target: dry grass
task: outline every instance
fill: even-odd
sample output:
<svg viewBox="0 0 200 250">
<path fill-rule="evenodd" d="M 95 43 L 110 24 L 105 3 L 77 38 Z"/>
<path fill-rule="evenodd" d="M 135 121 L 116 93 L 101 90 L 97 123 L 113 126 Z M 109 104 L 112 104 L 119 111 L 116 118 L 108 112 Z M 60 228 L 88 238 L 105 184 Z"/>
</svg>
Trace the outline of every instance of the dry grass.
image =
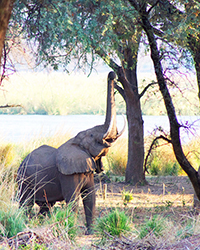
<svg viewBox="0 0 200 250">
<path fill-rule="evenodd" d="M 164 245 L 174 244 L 184 238 L 197 234 L 200 230 L 199 216 L 193 213 L 193 190 L 188 178 L 184 176 L 160 177 L 154 177 L 148 176 L 149 186 L 133 186 L 120 182 L 107 183 L 107 197 L 105 200 L 102 195 L 102 186 L 97 183 L 97 190 L 96 194 L 97 200 L 97 208 L 96 217 L 100 217 L 110 212 L 114 207 L 123 210 L 130 217 L 132 232 L 125 238 L 113 239 L 105 246 L 101 246 L 101 249 L 111 249 L 111 245 L 115 243 L 115 249 L 121 249 L 123 241 L 127 243 L 123 247 L 136 247 L 141 246 L 141 249 L 148 249 L 144 246 L 152 246 L 160 247 Z M 17 210 L 18 205 L 14 200 L 16 193 L 16 184 L 15 179 L 16 171 L 19 165 L 19 161 L 29 152 L 42 144 L 46 144 L 57 147 L 65 141 L 69 134 L 63 135 L 57 134 L 53 137 L 39 140 L 37 138 L 27 145 L 4 145 L 0 146 L 1 158 L 0 183 L 0 190 L 1 194 L 0 203 L 1 208 L 6 210 L 8 205 Z M 63 249 L 98 249 L 96 243 L 98 239 L 95 235 L 91 237 L 83 236 L 85 229 L 85 218 L 82 204 L 80 201 L 79 221 L 81 222 L 80 231 L 77 235 L 76 243 L 67 240 L 62 237 L 62 232 L 58 238 L 53 232 L 55 224 L 46 225 L 37 223 L 33 224 L 27 223 L 27 230 L 20 235 L 10 240 L 6 239 L 0 244 L 7 250 L 8 244 L 16 244 L 16 239 L 19 240 L 25 237 L 30 246 L 34 242 L 38 244 L 45 249 L 51 249 L 50 245 L 55 249 L 60 246 Z M 151 220 L 155 216 L 159 216 L 160 220 L 163 220 L 164 230 L 159 237 L 154 235 L 153 231 L 150 231 L 148 235 L 143 239 L 139 239 L 138 233 L 142 230 L 141 227 L 145 224 L 147 220 Z M 118 144 L 115 144 L 111 153 L 111 157 L 121 164 L 122 159 L 118 159 L 118 147 L 124 149 L 124 153 L 119 156 L 126 158 L 126 150 L 124 144 L 125 142 L 123 138 Z M 133 200 L 125 204 L 123 198 L 123 191 L 131 192 L 133 196 Z M 163 162 L 169 158 L 173 160 L 171 148 L 165 151 L 160 151 L 163 156 Z M 198 148 L 198 142 L 193 142 L 184 150 L 196 151 Z M 114 160 L 113 165 L 115 166 Z"/>
<path fill-rule="evenodd" d="M 31 114 L 35 113 L 40 114 L 58 115 L 75 114 L 105 114 L 105 103 L 107 79 L 107 72 L 100 74 L 93 74 L 89 77 L 82 74 L 73 74 L 69 75 L 65 73 L 55 72 L 43 73 L 20 72 L 22 73 L 16 73 L 10 77 L 8 81 L 4 81 L 4 86 L 0 92 L 0 101 L 1 105 L 10 104 L 20 104 L 25 108 L 14 108 L 0 110 L 2 112 L 14 114 L 18 113 L 23 114 Z M 181 92 L 172 85 L 172 93 L 173 99 L 178 115 L 195 115 L 199 114 L 197 91 L 197 85 L 193 75 L 183 79 L 177 78 L 173 79 L 182 91 Z M 156 85 L 149 90 L 141 100 L 142 111 L 144 115 L 162 115 L 166 113 L 163 101 Z M 147 73 L 139 75 L 139 92 L 141 93 L 144 87 L 150 83 L 155 76 Z M 125 105 L 121 96 L 117 92 L 116 97 L 116 105 L 118 113 L 125 113 Z"/>
<path fill-rule="evenodd" d="M 19 104 L 23 106 L 23 108 L 18 108 L 2 109 L 1 112 L 27 114 L 40 114 L 57 115 L 80 114 L 104 114 L 106 109 L 107 74 L 99 75 L 94 75 L 88 78 L 86 75 L 69 75 L 57 72 L 52 72 L 48 74 L 42 73 L 27 73 L 15 74 L 8 79 L 7 83 L 5 80 L 3 91 L 0 91 L 0 99 L 1 105 L 10 104 Z M 116 98 L 117 107 L 119 112 L 125 111 L 124 107 L 124 103 L 121 96 L 117 93 Z"/>
</svg>

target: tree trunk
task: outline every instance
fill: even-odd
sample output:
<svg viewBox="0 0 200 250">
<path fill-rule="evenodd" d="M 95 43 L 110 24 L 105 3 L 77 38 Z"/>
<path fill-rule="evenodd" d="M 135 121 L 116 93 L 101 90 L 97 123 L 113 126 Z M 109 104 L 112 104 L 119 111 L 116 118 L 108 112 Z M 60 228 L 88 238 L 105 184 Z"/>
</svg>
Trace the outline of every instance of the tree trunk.
<svg viewBox="0 0 200 250">
<path fill-rule="evenodd" d="M 138 34 L 138 40 L 131 39 L 130 46 L 126 46 L 123 52 L 123 56 L 122 67 L 121 67 L 110 58 L 107 57 L 105 52 L 101 49 L 95 50 L 95 51 L 105 62 L 108 65 L 117 73 L 118 77 L 118 81 L 122 84 L 123 88 L 115 86 L 124 99 L 126 104 L 126 110 L 128 125 L 128 158 L 127 162 L 126 171 L 125 181 L 130 182 L 134 185 L 141 183 L 145 183 L 145 177 L 143 169 L 144 157 L 144 137 L 142 113 L 140 103 L 140 97 L 138 93 L 137 74 L 136 75 L 137 69 L 136 67 L 137 63 L 137 55 L 138 51 L 140 34 Z"/>
<path fill-rule="evenodd" d="M 167 87 L 163 73 L 161 62 L 160 63 L 161 58 L 158 49 L 152 26 L 149 21 L 148 16 L 146 9 L 142 8 L 139 11 L 141 18 L 143 28 L 147 35 L 151 52 L 152 62 L 153 60 L 154 68 L 155 72 L 159 86 L 164 101 L 168 116 L 170 124 L 170 132 L 171 140 L 173 148 L 177 161 L 188 176 L 193 186 L 197 196 L 200 201 L 200 177 L 197 171 L 195 170 L 187 159 L 183 152 L 180 140 L 180 124 L 178 123 L 175 111 L 170 94 Z"/>
<path fill-rule="evenodd" d="M 11 14 L 13 7 L 14 0 L 1 0 L 0 3 L 0 60 L 1 58 L 4 45 L 4 42 L 8 25 Z"/>
<path fill-rule="evenodd" d="M 195 37 L 191 35 L 188 36 L 188 41 L 189 47 L 191 51 L 192 57 L 193 57 L 196 71 L 197 80 L 198 88 L 198 92 L 199 90 L 198 94 L 199 100 L 200 98 L 200 36 Z"/>
<path fill-rule="evenodd" d="M 117 73 L 119 80 L 122 84 L 124 89 L 124 96 L 126 104 L 126 110 L 128 125 L 128 159 L 126 169 L 125 181 L 133 184 L 134 185 L 146 182 L 144 173 L 143 169 L 144 157 L 144 134 L 142 114 L 140 103 L 140 100 L 138 92 L 137 82 L 136 67 L 136 63 L 134 67 L 130 67 L 126 70 L 123 70 L 123 68 L 119 68 Z"/>
<path fill-rule="evenodd" d="M 139 183 L 145 182 L 145 177 L 143 169 L 144 157 L 144 151 L 143 122 L 139 96 L 134 93 L 131 95 L 127 96 L 126 101 L 126 108 L 128 124 L 128 159 L 126 169 L 126 173 L 125 180 L 126 182 L 130 182 L 134 185 L 138 184 Z"/>
</svg>

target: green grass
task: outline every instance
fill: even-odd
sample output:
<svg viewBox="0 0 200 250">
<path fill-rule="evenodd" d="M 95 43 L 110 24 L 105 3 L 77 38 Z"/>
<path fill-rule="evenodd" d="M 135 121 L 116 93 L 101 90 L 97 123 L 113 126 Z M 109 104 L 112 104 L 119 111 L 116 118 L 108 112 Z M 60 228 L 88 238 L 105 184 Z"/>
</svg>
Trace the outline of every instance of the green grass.
<svg viewBox="0 0 200 250">
<path fill-rule="evenodd" d="M 157 237 L 162 236 L 165 228 L 165 222 L 164 218 L 162 218 L 158 216 L 154 215 L 152 218 L 148 219 L 146 219 L 139 229 L 139 237 L 142 238 L 146 237 L 149 234 L 153 234 Z"/>
<path fill-rule="evenodd" d="M 0 209 L 0 237 L 7 237 L 9 238 L 24 230 L 26 226 L 25 225 L 25 217 L 23 209 L 19 209 L 16 207 L 14 207 L 12 203 L 7 205 L 9 206 L 5 209 L 5 207 Z"/>
<path fill-rule="evenodd" d="M 118 209 L 114 209 L 114 210 L 110 212 L 102 217 L 97 219 L 95 230 L 96 234 L 101 238 L 101 243 L 105 242 L 108 237 L 109 239 L 109 235 L 114 236 L 120 237 L 122 234 L 124 235 L 131 230 L 130 225 L 130 221 L 128 217 L 125 213 L 124 211 L 119 211 Z"/>
</svg>

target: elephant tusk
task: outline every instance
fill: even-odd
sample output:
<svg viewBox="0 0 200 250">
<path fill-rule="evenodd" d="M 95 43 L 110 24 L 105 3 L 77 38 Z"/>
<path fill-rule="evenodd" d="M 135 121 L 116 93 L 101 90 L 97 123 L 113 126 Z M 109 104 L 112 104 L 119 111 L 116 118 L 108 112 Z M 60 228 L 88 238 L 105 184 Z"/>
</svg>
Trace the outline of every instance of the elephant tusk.
<svg viewBox="0 0 200 250">
<path fill-rule="evenodd" d="M 108 129 L 104 135 L 103 136 L 104 139 L 107 137 L 112 129 L 114 121 L 114 117 L 112 116 L 110 124 Z"/>
<path fill-rule="evenodd" d="M 121 136 L 125 130 L 126 126 L 126 119 L 124 115 L 122 115 L 124 120 L 124 125 L 122 129 L 117 135 L 115 139 L 115 140 Z"/>
</svg>

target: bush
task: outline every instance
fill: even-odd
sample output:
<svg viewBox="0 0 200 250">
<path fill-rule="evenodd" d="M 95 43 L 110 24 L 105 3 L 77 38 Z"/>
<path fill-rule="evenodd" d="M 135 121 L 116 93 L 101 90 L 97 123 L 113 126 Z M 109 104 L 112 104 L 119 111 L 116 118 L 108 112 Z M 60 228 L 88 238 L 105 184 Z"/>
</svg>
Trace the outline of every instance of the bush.
<svg viewBox="0 0 200 250">
<path fill-rule="evenodd" d="M 147 168 L 149 172 L 151 175 L 168 176 L 178 176 L 181 171 L 182 170 L 177 161 L 175 158 L 172 147 L 170 146 L 162 146 L 164 147 L 159 147 L 153 150 L 151 154 L 151 156 L 148 161 L 148 166 Z"/>
<path fill-rule="evenodd" d="M 122 233 L 124 234 L 130 231 L 129 220 L 129 219 L 126 214 L 122 210 L 121 212 L 116 209 L 115 210 L 102 217 L 97 219 L 97 223 L 95 229 L 97 235 L 101 237 L 101 241 L 103 244 L 107 237 L 108 239 L 109 237 L 109 235 L 114 236 L 120 237 Z M 106 234 L 107 232 L 108 234 L 108 235 Z"/>
</svg>

